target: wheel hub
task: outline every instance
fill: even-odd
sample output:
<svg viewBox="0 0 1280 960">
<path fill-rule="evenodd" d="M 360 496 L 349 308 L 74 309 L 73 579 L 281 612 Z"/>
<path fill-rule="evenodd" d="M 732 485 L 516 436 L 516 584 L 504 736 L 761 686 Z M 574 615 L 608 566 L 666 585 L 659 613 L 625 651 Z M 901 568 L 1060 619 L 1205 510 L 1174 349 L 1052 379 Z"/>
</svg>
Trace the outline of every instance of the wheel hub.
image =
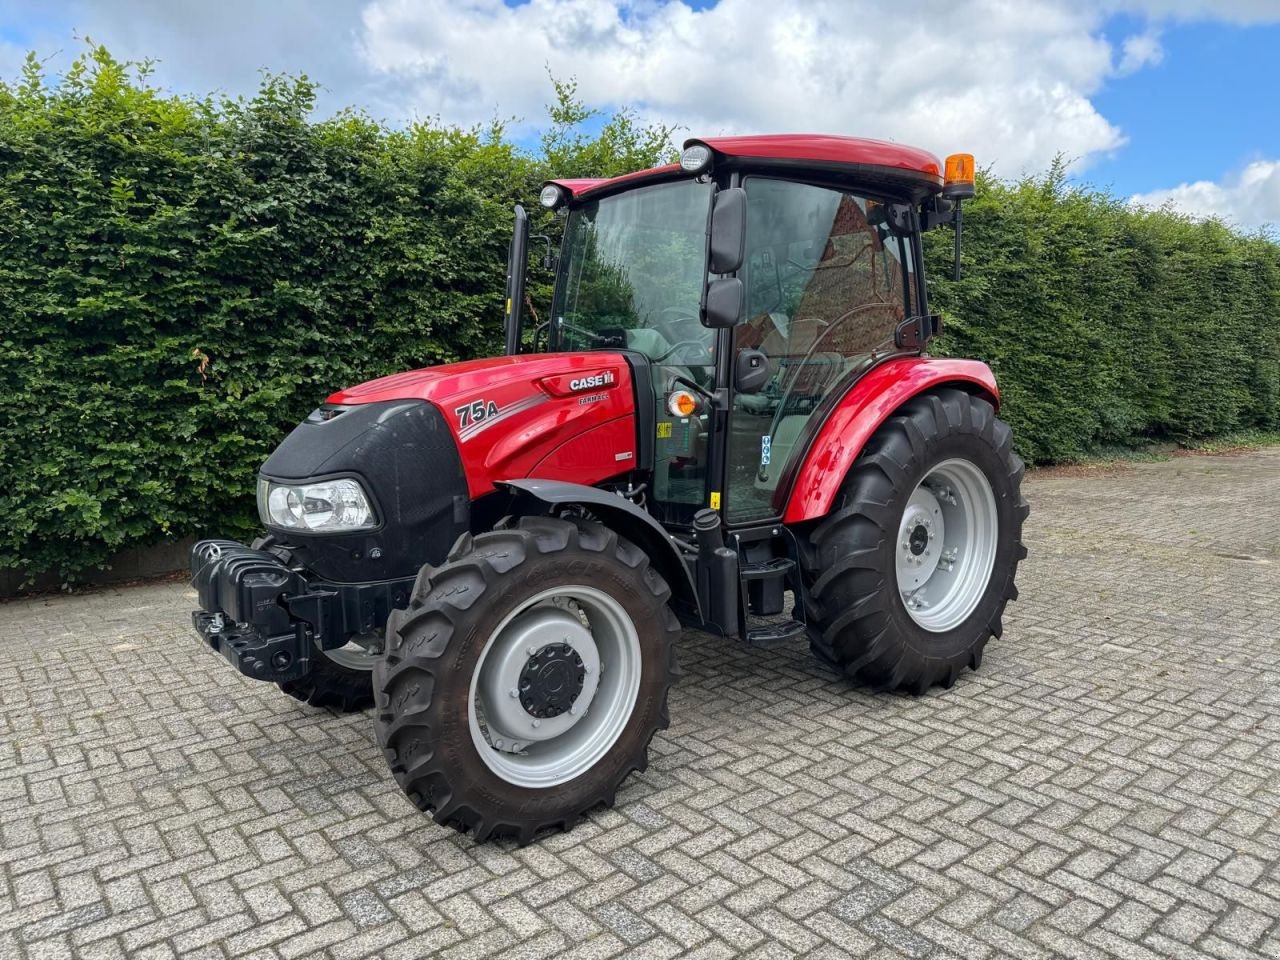
<svg viewBox="0 0 1280 960">
<path fill-rule="evenodd" d="M 572 646 L 567 643 L 546 645 L 526 661 L 519 680 L 519 699 L 526 712 L 532 717 L 546 719 L 557 717 L 569 710 L 583 690 L 585 678 L 585 666 L 582 658 Z"/>
<path fill-rule="evenodd" d="M 637 701 L 641 681 L 642 655 L 639 634 L 627 610 L 615 597 L 595 586 L 568 584 L 540 591 L 503 619 L 484 647 L 473 673 L 468 708 L 470 737 L 485 765 L 506 782 L 526 787 L 548 788 L 570 780 L 592 768 L 611 748 L 624 731 Z"/>
<path fill-rule="evenodd" d="M 911 493 L 899 527 L 896 561 L 897 584 L 906 612 L 918 625 L 932 632 L 943 632 L 957 627 L 977 606 L 988 585 L 994 564 L 999 528 L 995 498 L 989 481 L 977 464 L 955 457 L 936 464 Z"/>
<path fill-rule="evenodd" d="M 574 612 L 550 604 L 532 608 L 500 631 L 486 655 L 486 664 L 479 682 L 490 740 L 499 751 L 518 752 L 532 742 L 550 740 L 567 732 L 584 716 L 596 693 L 601 671 L 600 655 L 591 631 Z"/>
<path fill-rule="evenodd" d="M 896 564 L 899 583 L 906 589 L 918 588 L 928 580 L 937 566 L 940 558 L 939 548 L 945 534 L 945 526 L 941 506 L 931 490 L 920 485 L 911 495 L 899 527 L 897 558 Z"/>
</svg>

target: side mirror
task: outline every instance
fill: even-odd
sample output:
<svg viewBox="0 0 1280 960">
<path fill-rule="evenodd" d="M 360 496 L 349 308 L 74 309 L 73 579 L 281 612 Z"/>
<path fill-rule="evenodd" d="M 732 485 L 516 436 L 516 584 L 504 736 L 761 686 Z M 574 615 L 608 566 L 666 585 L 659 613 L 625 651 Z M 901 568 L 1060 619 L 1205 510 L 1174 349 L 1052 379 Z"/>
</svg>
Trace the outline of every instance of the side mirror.
<svg viewBox="0 0 1280 960">
<path fill-rule="evenodd" d="M 741 315 L 743 304 L 743 284 L 739 278 L 720 278 L 710 282 L 706 291 L 702 320 L 703 325 L 711 329 L 729 328 L 736 325 Z"/>
<path fill-rule="evenodd" d="M 716 193 L 711 213 L 708 237 L 708 274 L 720 274 L 735 273 L 742 265 L 745 253 L 746 227 L 746 191 L 742 188 L 727 188 Z M 739 278 L 722 277 L 710 280 L 704 292 L 701 319 L 704 326 L 714 329 L 732 327 L 738 322 L 743 308 L 743 284 Z"/>
<path fill-rule="evenodd" d="M 722 189 L 716 194 L 711 218 L 708 265 L 711 274 L 725 274 L 735 272 L 742 266 L 745 250 L 746 228 L 746 192 L 742 187 Z"/>
<path fill-rule="evenodd" d="M 760 350 L 749 348 L 739 350 L 735 359 L 734 388 L 737 393 L 750 394 L 759 392 L 769 380 L 770 373 L 766 355 Z"/>
</svg>

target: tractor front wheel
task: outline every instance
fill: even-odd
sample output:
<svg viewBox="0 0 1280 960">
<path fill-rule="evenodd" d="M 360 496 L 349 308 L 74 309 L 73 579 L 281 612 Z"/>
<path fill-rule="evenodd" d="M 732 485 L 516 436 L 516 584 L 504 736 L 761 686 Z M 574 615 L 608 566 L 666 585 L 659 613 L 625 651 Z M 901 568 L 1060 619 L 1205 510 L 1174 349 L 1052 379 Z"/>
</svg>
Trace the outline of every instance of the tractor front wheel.
<svg viewBox="0 0 1280 960">
<path fill-rule="evenodd" d="M 679 625 L 668 606 L 670 590 L 640 549 L 597 522 L 540 517 L 461 541 L 441 568 L 423 568 L 407 610 L 394 612 L 388 623 L 386 655 L 374 668 L 375 722 L 378 739 L 395 777 L 412 802 L 440 822 L 484 838 L 512 835 L 524 844 L 546 828 L 567 829 L 594 806 L 611 804 L 619 786 L 631 771 L 645 769 L 650 738 L 668 723 L 667 702 Z"/>
<path fill-rule="evenodd" d="M 381 638 L 363 635 L 350 641 L 343 647 L 326 651 L 317 651 L 310 672 L 299 679 L 278 684 L 282 691 L 303 702 L 315 707 L 328 707 L 343 713 L 363 711 L 373 704 L 373 694 L 370 680 L 373 667 L 381 652 Z"/>
<path fill-rule="evenodd" d="M 805 569 L 810 604 L 809 619 L 813 652 L 844 673 L 876 687 L 922 693 L 936 684 L 950 687 L 964 667 L 977 668 L 989 637 L 1001 635 L 1003 608 L 1018 595 L 1014 581 L 1018 562 L 1027 555 L 1020 536 L 1029 509 L 1019 490 L 1024 465 L 1011 448 L 1011 432 L 987 401 L 955 389 L 940 389 L 912 399 L 874 434 L 844 481 L 832 512 L 810 532 Z"/>
</svg>

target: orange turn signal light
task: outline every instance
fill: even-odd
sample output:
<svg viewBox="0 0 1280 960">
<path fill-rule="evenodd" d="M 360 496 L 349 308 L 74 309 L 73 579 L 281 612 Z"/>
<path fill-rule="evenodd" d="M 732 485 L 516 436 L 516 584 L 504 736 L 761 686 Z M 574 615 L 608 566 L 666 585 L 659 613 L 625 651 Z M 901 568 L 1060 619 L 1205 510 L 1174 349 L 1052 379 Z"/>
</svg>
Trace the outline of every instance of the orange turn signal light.
<svg viewBox="0 0 1280 960">
<path fill-rule="evenodd" d="M 945 163 L 943 196 L 949 199 L 967 199 L 976 196 L 975 182 L 976 178 L 974 157 L 970 154 L 954 154 L 947 157 Z"/>
<path fill-rule="evenodd" d="M 670 395 L 668 401 L 668 410 L 674 416 L 683 418 L 692 416 L 698 408 L 698 402 L 696 397 L 692 392 L 685 390 L 677 390 Z"/>
</svg>

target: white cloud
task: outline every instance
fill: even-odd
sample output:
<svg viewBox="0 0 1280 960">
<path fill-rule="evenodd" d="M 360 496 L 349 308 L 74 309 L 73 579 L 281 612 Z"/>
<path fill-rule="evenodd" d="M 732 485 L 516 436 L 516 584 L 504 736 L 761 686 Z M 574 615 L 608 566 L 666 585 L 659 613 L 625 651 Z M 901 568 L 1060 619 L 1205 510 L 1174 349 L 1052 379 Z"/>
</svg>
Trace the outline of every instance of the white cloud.
<svg viewBox="0 0 1280 960">
<path fill-rule="evenodd" d="M 511 8 L 499 0 L 373 0 L 364 10 L 361 47 L 371 69 L 405 81 L 420 112 L 466 123 L 496 113 L 540 121 L 547 96 L 546 69 L 561 78 L 577 77 L 582 95 L 594 106 L 635 105 L 644 116 L 682 124 L 695 134 L 811 130 L 898 139 L 944 153 L 967 148 L 1005 175 L 1043 168 L 1058 152 L 1080 161 L 1123 144 L 1123 133 L 1096 110 L 1089 98 L 1119 68 L 1114 49 L 1099 35 L 1099 11 L 1064 0 L 904 0 L 890 7 L 879 0 L 724 0 L 701 12 L 679 3 L 600 0 L 536 0 Z M 1123 57 L 1132 69 L 1152 61 L 1159 43 L 1135 41 Z"/>
<path fill-rule="evenodd" d="M 1248 164 L 1242 171 L 1219 182 L 1199 181 L 1134 196 L 1130 201 L 1136 205 L 1157 208 L 1167 205 L 1178 211 L 1198 217 L 1217 216 L 1249 229 L 1280 225 L 1280 161 L 1259 160 Z"/>
<path fill-rule="evenodd" d="M 402 108 L 361 61 L 357 49 L 361 3 L 356 0 L 218 0 L 214 2 L 180 3 L 169 0 L 67 0 L 33 5 L 29 0 L 0 0 L 0 25 L 10 26 L 21 41 L 0 42 L 0 77 L 15 78 L 28 48 L 48 62 L 47 73 L 54 77 L 85 49 L 85 38 L 105 45 L 116 58 L 134 60 L 156 58 L 154 81 L 175 90 L 197 93 L 253 94 L 259 86 L 262 69 L 308 75 L 322 84 L 319 99 L 324 114 L 349 105 L 374 105 L 382 116 L 397 122 L 405 117 Z"/>
<path fill-rule="evenodd" d="M 1094 97 L 1106 82 L 1161 62 L 1160 25 L 1182 19 L 1280 20 L 1280 0 L 722 0 L 708 10 L 693 10 L 686 0 L 533 0 L 511 7 L 500 0 L 224 0 L 213 3 L 175 3 L 170 0 L 64 0 L 46 5 L 50 20 L 32 20 L 23 0 L 0 0 L 0 23 L 43 22 L 41 32 L 22 38 L 42 54 L 64 51 L 53 72 L 80 49 L 70 30 L 103 42 L 120 57 L 159 57 L 156 79 L 178 91 L 248 93 L 257 87 L 259 68 L 305 72 L 322 84 L 321 113 L 354 104 L 394 123 L 432 114 L 464 125 L 517 115 L 533 128 L 544 122 L 549 68 L 558 78 L 576 77 L 587 104 L 609 110 L 628 105 L 646 119 L 680 125 L 691 134 L 807 130 L 875 136 L 923 146 L 940 153 L 968 149 L 1003 176 L 1041 170 L 1060 152 L 1081 168 L 1125 143 L 1124 130 L 1094 107 Z M 1107 18 L 1118 11 L 1138 18 L 1134 34 L 1113 44 L 1103 34 Z M 17 44 L 0 42 L 0 72 L 11 79 L 21 58 Z"/>
<path fill-rule="evenodd" d="M 1153 28 L 1145 32 L 1127 37 L 1122 44 L 1122 54 L 1116 69 L 1118 75 L 1128 75 L 1148 66 L 1159 64 L 1163 59 L 1163 50 L 1158 33 Z"/>
</svg>

